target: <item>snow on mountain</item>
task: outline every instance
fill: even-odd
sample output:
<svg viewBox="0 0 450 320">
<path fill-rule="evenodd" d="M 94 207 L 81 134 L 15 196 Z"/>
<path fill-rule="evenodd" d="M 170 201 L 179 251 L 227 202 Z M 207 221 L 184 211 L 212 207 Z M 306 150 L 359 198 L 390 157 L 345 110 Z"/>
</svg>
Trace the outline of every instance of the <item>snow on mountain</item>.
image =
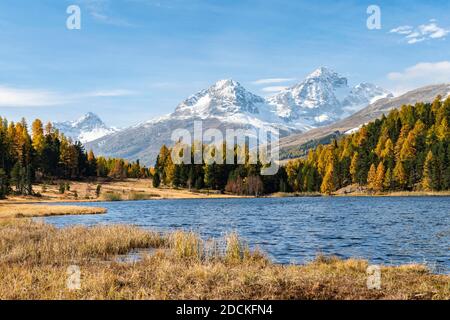
<svg viewBox="0 0 450 320">
<path fill-rule="evenodd" d="M 283 119 L 278 116 L 276 108 L 268 103 L 265 99 L 246 90 L 240 83 L 230 79 L 225 80 L 220 80 L 209 88 L 201 91 L 180 103 L 172 114 L 165 118 L 182 120 L 195 118 L 204 120 L 213 118 L 225 123 L 233 124 L 237 124 L 259 128 L 264 127 L 275 127 L 289 131 L 294 130 L 303 130 L 307 129 L 306 127 L 298 128 L 290 126 Z"/>
<path fill-rule="evenodd" d="M 391 93 L 375 85 L 367 83 L 359 84 L 352 88 L 348 84 L 348 80 L 330 69 L 322 67 L 313 72 L 302 82 L 268 99 L 268 102 L 276 107 L 279 116 L 295 126 L 302 125 L 308 125 L 312 127 L 316 127 L 323 126 L 346 117 L 355 112 L 356 112 L 377 100 L 391 95 Z"/>
<path fill-rule="evenodd" d="M 105 123 L 95 114 L 91 112 L 89 112 L 79 119 L 74 121 L 56 122 L 53 124 L 55 128 L 59 129 L 66 137 L 70 137 L 72 140 L 77 141 L 84 143 L 99 139 L 107 135 L 114 133 L 119 130 L 115 128 L 107 127 Z"/>
</svg>

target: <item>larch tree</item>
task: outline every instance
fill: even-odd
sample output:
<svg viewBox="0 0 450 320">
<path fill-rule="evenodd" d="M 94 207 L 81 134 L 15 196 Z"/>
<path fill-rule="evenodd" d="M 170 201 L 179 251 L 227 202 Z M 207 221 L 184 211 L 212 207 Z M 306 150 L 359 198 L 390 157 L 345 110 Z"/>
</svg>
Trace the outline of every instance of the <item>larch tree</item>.
<svg viewBox="0 0 450 320">
<path fill-rule="evenodd" d="M 380 162 L 377 168 L 376 172 L 376 176 L 374 184 L 374 190 L 378 192 L 382 191 L 383 189 L 383 185 L 385 178 L 385 168 L 383 162 Z"/>
<path fill-rule="evenodd" d="M 393 171 L 395 184 L 401 189 L 404 189 L 407 185 L 408 181 L 408 177 L 406 173 L 405 169 L 402 162 L 400 161 L 398 161 Z"/>
<path fill-rule="evenodd" d="M 369 190 L 374 191 L 375 191 L 376 180 L 377 176 L 377 170 L 374 163 L 370 167 L 367 179 L 367 186 Z"/>
<path fill-rule="evenodd" d="M 335 180 L 335 174 L 334 167 L 332 163 L 331 162 L 328 166 L 327 170 L 321 185 L 320 191 L 325 194 L 331 195 L 335 190 L 336 189 Z"/>
<path fill-rule="evenodd" d="M 434 184 L 432 171 L 435 164 L 434 157 L 432 151 L 430 150 L 427 155 L 424 166 L 423 171 L 423 175 L 422 179 L 421 184 L 422 189 L 426 191 L 430 191 L 434 189 Z"/>
</svg>

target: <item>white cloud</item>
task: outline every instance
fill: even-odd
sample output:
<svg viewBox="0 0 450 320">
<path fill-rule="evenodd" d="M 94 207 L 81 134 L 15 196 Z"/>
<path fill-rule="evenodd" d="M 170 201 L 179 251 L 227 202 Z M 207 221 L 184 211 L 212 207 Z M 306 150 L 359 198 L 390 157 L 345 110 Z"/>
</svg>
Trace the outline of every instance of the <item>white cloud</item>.
<svg viewBox="0 0 450 320">
<path fill-rule="evenodd" d="M 253 84 L 259 85 L 264 84 L 271 84 L 288 82 L 296 80 L 295 78 L 270 78 L 266 79 L 260 79 L 253 82 Z"/>
<path fill-rule="evenodd" d="M 92 18 L 101 23 L 121 27 L 130 27 L 135 26 L 124 19 L 113 17 L 110 13 L 110 0 L 77 0 L 80 4 L 86 7 L 88 12 Z"/>
<path fill-rule="evenodd" d="M 396 28 L 395 28 L 390 31 L 390 33 L 405 34 L 407 35 L 408 34 L 412 33 L 413 27 L 411 26 L 400 26 Z"/>
<path fill-rule="evenodd" d="M 422 24 L 415 28 L 407 25 L 398 27 L 390 30 L 390 34 L 391 33 L 402 35 L 408 44 L 414 44 L 422 42 L 428 40 L 439 39 L 443 39 L 450 33 L 450 29 L 448 29 L 438 26 L 436 19 L 431 19 L 428 24 Z"/>
<path fill-rule="evenodd" d="M 102 90 L 90 92 L 70 93 L 55 92 L 46 90 L 36 89 L 24 89 L 0 85 L 0 107 L 45 107 L 69 104 L 70 103 L 76 103 L 85 99 L 94 98 L 120 97 L 134 95 L 138 92 L 124 89 Z"/>
<path fill-rule="evenodd" d="M 417 88 L 428 85 L 444 83 L 450 83 L 450 61 L 442 61 L 440 62 L 423 62 L 407 68 L 400 72 L 392 72 L 387 75 L 387 77 L 392 87 L 392 92 L 399 94 Z"/>
<path fill-rule="evenodd" d="M 285 90 L 289 87 L 283 86 L 268 86 L 270 87 L 266 87 L 260 90 L 264 91 L 262 92 L 271 93 L 277 93 L 281 91 Z"/>
<path fill-rule="evenodd" d="M 48 106 L 52 106 L 67 103 L 68 100 L 57 94 L 53 92 L 42 90 L 21 89 L 4 86 L 0 86 L 0 107 L 31 107 Z"/>
<path fill-rule="evenodd" d="M 97 97 L 115 97 L 128 96 L 136 94 L 137 93 L 131 90 L 121 89 L 116 89 L 114 90 L 104 90 L 96 91 L 86 94 L 86 96 Z"/>
</svg>

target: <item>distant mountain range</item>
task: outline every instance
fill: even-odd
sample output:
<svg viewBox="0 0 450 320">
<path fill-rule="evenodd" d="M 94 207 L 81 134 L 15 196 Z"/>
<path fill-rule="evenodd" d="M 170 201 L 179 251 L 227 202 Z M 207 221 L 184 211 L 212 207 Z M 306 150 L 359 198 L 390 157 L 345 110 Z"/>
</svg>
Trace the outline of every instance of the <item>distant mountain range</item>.
<svg viewBox="0 0 450 320">
<path fill-rule="evenodd" d="M 436 97 L 440 96 L 444 99 L 450 95 L 450 84 L 441 84 L 437 85 L 428 86 L 408 92 L 398 97 L 388 97 L 377 101 L 371 104 L 350 116 L 324 127 L 313 129 L 307 132 L 291 135 L 280 139 L 280 147 L 281 153 L 286 155 L 293 154 L 297 154 L 299 150 L 305 151 L 307 148 L 312 147 L 318 143 L 326 143 L 327 141 L 340 135 L 351 133 L 358 130 L 361 126 L 381 117 L 384 114 L 388 114 L 392 109 L 399 108 L 403 105 L 413 105 L 418 102 L 431 103 Z"/>
<path fill-rule="evenodd" d="M 132 160 L 140 159 L 144 164 L 153 165 L 160 148 L 163 144 L 172 145 L 171 134 L 176 129 L 183 128 L 193 132 L 193 121 L 202 120 L 203 129 L 216 128 L 225 133 L 226 129 L 258 129 L 264 127 L 280 129 L 280 148 L 282 156 L 289 157 L 320 143 L 325 143 L 331 139 L 357 130 L 363 125 L 378 118 L 392 110 L 406 104 L 414 104 L 418 102 L 432 102 L 439 94 L 444 98 L 450 95 L 450 84 L 434 85 L 417 89 L 397 97 L 386 90 L 370 83 L 362 83 L 350 88 L 347 79 L 329 69 L 322 67 L 313 72 L 303 81 L 269 98 L 263 98 L 248 91 L 240 84 L 233 80 L 220 80 L 209 88 L 202 90 L 183 101 L 176 107 L 173 113 L 121 130 L 107 126 L 97 115 L 90 113 L 75 121 L 55 123 L 55 127 L 67 136 L 85 143 L 87 149 L 93 149 L 97 155 L 120 157 Z"/>
<path fill-rule="evenodd" d="M 56 128 L 66 136 L 70 138 L 75 141 L 81 141 L 82 143 L 86 143 L 103 137 L 114 133 L 118 131 L 118 129 L 106 126 L 106 125 L 95 113 L 89 112 L 82 117 L 77 120 L 73 121 L 57 122 L 53 123 L 54 127 Z"/>
<path fill-rule="evenodd" d="M 139 159 L 147 164 L 153 164 L 162 144 L 172 144 L 171 135 L 174 129 L 183 128 L 193 132 L 193 122 L 201 119 L 203 123 L 203 131 L 209 128 L 228 129 L 245 129 L 266 127 L 279 129 L 281 136 L 304 132 L 336 122 L 360 110 L 369 104 L 380 99 L 393 97 L 391 93 L 373 84 L 363 83 L 350 87 L 346 78 L 327 68 L 321 67 L 313 72 L 303 81 L 267 99 L 254 94 L 248 91 L 239 83 L 231 79 L 218 81 L 208 89 L 204 89 L 181 102 L 171 114 L 139 124 L 123 130 L 111 132 L 93 141 L 84 135 L 88 148 L 92 148 L 96 154 L 119 157 L 135 160 Z M 105 126 L 105 130 L 111 130 Z"/>
</svg>

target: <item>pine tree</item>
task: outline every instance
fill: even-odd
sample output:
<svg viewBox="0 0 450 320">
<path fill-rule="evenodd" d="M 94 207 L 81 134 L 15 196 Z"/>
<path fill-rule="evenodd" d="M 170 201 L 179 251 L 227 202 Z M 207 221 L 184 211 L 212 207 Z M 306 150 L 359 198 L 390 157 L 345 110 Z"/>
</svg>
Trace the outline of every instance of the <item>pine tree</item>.
<svg viewBox="0 0 450 320">
<path fill-rule="evenodd" d="M 161 180 L 160 182 L 160 175 L 158 171 L 157 170 L 153 176 L 152 180 L 152 184 L 154 188 L 159 188 Z"/>
</svg>

